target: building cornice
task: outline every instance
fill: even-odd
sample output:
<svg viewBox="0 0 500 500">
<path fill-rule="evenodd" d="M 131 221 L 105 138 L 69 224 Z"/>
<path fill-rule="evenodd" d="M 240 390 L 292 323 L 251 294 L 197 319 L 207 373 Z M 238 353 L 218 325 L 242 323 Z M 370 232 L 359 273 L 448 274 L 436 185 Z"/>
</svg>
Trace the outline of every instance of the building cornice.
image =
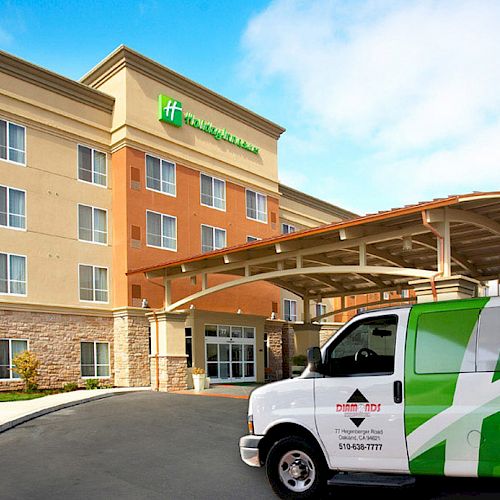
<svg viewBox="0 0 500 500">
<path fill-rule="evenodd" d="M 280 183 L 279 186 L 279 190 L 283 198 L 303 204 L 340 218 L 344 220 L 352 219 L 360 216 L 359 215 L 309 195 Z M 284 207 L 285 211 L 286 207 Z"/>
<path fill-rule="evenodd" d="M 35 303 L 7 302 L 0 301 L 0 310 L 9 311 L 52 314 L 76 315 L 83 316 L 95 316 L 113 318 L 113 311 L 110 309 L 106 309 L 53 305 L 37 304 Z"/>
<path fill-rule="evenodd" d="M 93 107 L 106 112 L 111 113 L 113 110 L 115 99 L 113 97 L 79 82 L 70 79 L 41 67 L 33 64 L 0 50 L 0 72 L 27 82 L 39 87 L 41 87 L 65 97 Z"/>
<path fill-rule="evenodd" d="M 244 123 L 277 140 L 285 129 L 248 109 L 231 101 L 203 86 L 177 73 L 125 46 L 121 45 L 101 62 L 80 79 L 81 83 L 97 88 L 123 68 L 129 68 L 168 87 L 181 92 L 186 95 Z"/>
</svg>

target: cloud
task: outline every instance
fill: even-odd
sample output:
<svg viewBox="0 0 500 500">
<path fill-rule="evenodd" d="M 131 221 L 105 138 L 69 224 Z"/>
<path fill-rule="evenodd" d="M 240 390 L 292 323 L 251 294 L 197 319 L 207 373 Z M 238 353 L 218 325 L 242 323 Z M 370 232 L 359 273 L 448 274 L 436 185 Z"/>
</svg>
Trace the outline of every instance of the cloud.
<svg viewBox="0 0 500 500">
<path fill-rule="evenodd" d="M 380 187 L 379 174 L 391 174 L 395 190 L 432 195 L 440 181 L 458 190 L 497 189 L 500 185 L 500 157 L 498 135 L 500 131 L 500 30 L 500 2 L 474 0 L 346 2 L 312 0 L 299 1 L 277 0 L 250 21 L 242 41 L 246 56 L 244 64 L 254 71 L 254 85 L 264 88 L 276 82 L 283 87 L 291 104 L 294 123 L 304 115 L 336 141 L 350 141 L 352 145 L 370 149 L 372 155 L 364 159 L 375 167 L 369 181 Z"/>
</svg>

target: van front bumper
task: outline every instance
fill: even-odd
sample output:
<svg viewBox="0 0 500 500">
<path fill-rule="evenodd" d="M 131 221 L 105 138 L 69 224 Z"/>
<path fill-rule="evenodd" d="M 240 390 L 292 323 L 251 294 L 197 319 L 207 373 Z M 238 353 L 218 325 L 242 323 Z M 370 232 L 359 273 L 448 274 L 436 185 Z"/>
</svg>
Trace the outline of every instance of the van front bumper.
<svg viewBox="0 0 500 500">
<path fill-rule="evenodd" d="M 261 440 L 264 436 L 247 435 L 240 438 L 239 446 L 241 459 L 249 466 L 257 467 L 261 466 L 258 447 Z"/>
</svg>

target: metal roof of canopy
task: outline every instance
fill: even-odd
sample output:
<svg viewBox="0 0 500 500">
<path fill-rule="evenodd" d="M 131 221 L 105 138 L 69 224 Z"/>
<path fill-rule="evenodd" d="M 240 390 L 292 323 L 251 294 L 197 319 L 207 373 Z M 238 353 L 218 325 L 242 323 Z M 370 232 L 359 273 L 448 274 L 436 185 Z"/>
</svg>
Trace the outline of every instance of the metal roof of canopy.
<svg viewBox="0 0 500 500">
<path fill-rule="evenodd" d="M 297 294 L 307 300 L 399 289 L 415 278 L 433 278 L 437 276 L 464 275 L 482 281 L 499 278 L 500 274 L 500 192 L 486 192 L 448 197 L 297 232 L 214 251 L 179 260 L 134 270 L 127 274 L 143 272 L 149 278 L 162 277 L 166 286 L 165 308 L 170 311 L 211 293 L 243 284 L 264 280 Z M 170 299 L 170 284 L 174 279 L 201 276 L 201 290 L 174 303 Z M 209 287 L 208 274 L 227 274 L 234 278 L 225 283 Z"/>
</svg>

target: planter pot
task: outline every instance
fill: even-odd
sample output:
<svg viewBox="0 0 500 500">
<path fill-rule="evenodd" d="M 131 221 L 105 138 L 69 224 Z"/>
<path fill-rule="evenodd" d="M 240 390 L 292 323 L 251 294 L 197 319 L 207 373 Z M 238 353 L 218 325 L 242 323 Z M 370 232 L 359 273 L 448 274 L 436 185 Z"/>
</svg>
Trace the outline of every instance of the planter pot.
<svg viewBox="0 0 500 500">
<path fill-rule="evenodd" d="M 205 387 L 206 379 L 206 375 L 204 374 L 194 374 L 192 375 L 193 379 L 194 390 L 198 392 L 204 391 Z"/>
<path fill-rule="evenodd" d="M 205 381 L 205 389 L 209 389 L 210 387 L 210 377 L 206 376 Z"/>
</svg>

